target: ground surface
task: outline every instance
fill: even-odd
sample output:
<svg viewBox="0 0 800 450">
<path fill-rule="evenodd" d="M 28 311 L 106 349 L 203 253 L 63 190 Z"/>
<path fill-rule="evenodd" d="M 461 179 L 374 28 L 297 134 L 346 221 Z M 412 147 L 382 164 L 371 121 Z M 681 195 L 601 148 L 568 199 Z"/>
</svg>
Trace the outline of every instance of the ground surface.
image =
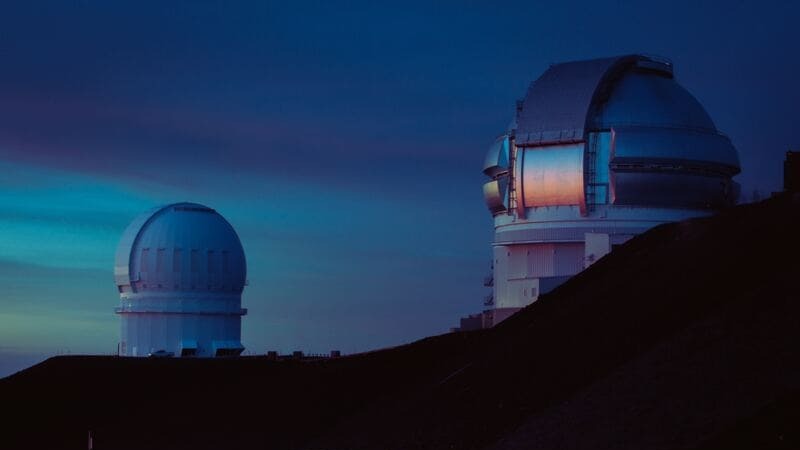
<svg viewBox="0 0 800 450">
<path fill-rule="evenodd" d="M 3 448 L 85 448 L 87 430 L 93 430 L 96 449 L 444 449 L 578 449 L 582 448 L 663 449 L 799 448 L 800 343 L 800 199 L 784 197 L 728 210 L 714 217 L 661 226 L 629 242 L 530 307 L 490 331 L 445 334 L 398 348 L 320 362 L 272 361 L 257 357 L 224 360 L 138 359 L 103 357 L 57 357 L 0 381 Z"/>
</svg>

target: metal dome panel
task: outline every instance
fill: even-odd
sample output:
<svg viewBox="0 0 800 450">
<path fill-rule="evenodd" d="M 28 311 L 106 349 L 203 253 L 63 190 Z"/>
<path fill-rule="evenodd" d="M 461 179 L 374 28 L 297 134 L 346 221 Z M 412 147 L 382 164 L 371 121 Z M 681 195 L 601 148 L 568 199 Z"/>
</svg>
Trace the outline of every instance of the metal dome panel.
<svg viewBox="0 0 800 450">
<path fill-rule="evenodd" d="M 561 205 L 580 205 L 585 208 L 583 164 L 584 160 L 583 151 L 583 144 L 551 146 L 532 149 L 526 149 L 518 153 L 519 163 L 522 168 L 522 185 L 524 207 L 554 206 Z"/>
<path fill-rule="evenodd" d="M 615 130 L 615 141 L 611 165 L 639 165 L 651 163 L 684 166 L 688 169 L 702 167 L 714 172 L 732 175 L 739 173 L 740 166 L 737 152 L 727 137 L 720 134 L 670 128 L 624 128 Z"/>
<path fill-rule="evenodd" d="M 115 256 L 115 264 L 114 271 L 116 284 L 119 286 L 130 286 L 132 281 L 130 270 L 131 253 L 130 250 L 138 236 L 140 231 L 149 220 L 159 211 L 165 207 L 161 206 L 149 210 L 136 217 L 125 229 L 118 244 Z"/>
<path fill-rule="evenodd" d="M 729 178 L 682 173 L 651 171 L 649 172 L 619 172 L 614 174 L 612 178 L 612 203 L 616 205 L 647 206 L 705 209 L 724 206 L 734 201 L 735 190 Z"/>
<path fill-rule="evenodd" d="M 246 277 L 246 263 L 243 249 L 237 234 L 229 223 L 213 209 L 195 203 L 177 203 L 154 209 L 136 218 L 125 231 L 117 249 L 115 268 L 115 278 L 120 291 L 138 292 L 144 290 L 190 291 L 205 290 L 224 292 L 242 292 Z"/>
<path fill-rule="evenodd" d="M 510 148 L 509 136 L 504 135 L 497 138 L 490 148 L 485 160 L 483 171 L 486 175 L 493 177 L 508 171 Z"/>
<path fill-rule="evenodd" d="M 651 71 L 633 70 L 626 72 L 610 85 L 610 93 L 605 101 L 596 105 L 597 111 L 589 117 L 588 128 L 600 130 L 627 126 L 676 128 L 716 133 L 716 128 L 712 120 L 703 107 L 694 96 L 676 82 L 673 78 L 656 74 Z"/>
<path fill-rule="evenodd" d="M 494 213 L 498 213 L 507 210 L 506 200 L 508 185 L 508 177 L 502 177 L 490 181 L 484 184 L 483 188 L 484 198 L 488 208 Z"/>
<path fill-rule="evenodd" d="M 603 81 L 613 73 L 616 66 L 635 61 L 637 57 L 623 56 L 565 63 L 553 65 L 531 84 L 527 92 L 517 119 L 516 142 L 518 146 L 529 146 L 553 143 L 569 143 L 583 140 L 587 116 L 596 94 Z"/>
</svg>

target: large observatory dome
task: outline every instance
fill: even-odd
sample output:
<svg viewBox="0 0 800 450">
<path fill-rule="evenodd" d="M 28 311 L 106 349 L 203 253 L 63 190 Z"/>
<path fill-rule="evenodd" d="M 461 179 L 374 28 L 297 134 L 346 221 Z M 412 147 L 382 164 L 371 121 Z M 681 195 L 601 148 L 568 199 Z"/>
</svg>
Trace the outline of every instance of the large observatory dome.
<svg viewBox="0 0 800 450">
<path fill-rule="evenodd" d="M 493 179 L 484 188 L 487 204 L 493 213 L 500 213 L 514 206 L 520 213 L 526 208 L 561 206 L 578 206 L 585 218 L 598 205 L 671 207 L 697 209 L 712 209 L 733 203 L 738 195 L 738 185 L 730 179 L 740 171 L 737 152 L 727 137 L 719 132 L 701 104 L 674 79 L 672 64 L 664 60 L 638 55 L 564 63 L 553 65 L 531 84 L 508 133 L 500 137 L 490 150 L 483 171 Z"/>
<path fill-rule="evenodd" d="M 737 201 L 739 185 L 731 178 L 740 172 L 737 152 L 727 136 L 719 132 L 703 106 L 675 80 L 672 64 L 665 59 L 640 55 L 615 57 L 555 64 L 531 83 L 523 101 L 518 102 L 516 114 L 509 129 L 492 144 L 482 170 L 491 179 L 483 185 L 484 198 L 495 219 L 493 276 L 486 284 L 493 287 L 493 295 L 487 299 L 491 324 L 496 323 L 571 277 L 631 237 L 659 224 L 707 214 Z"/>
<path fill-rule="evenodd" d="M 213 209 L 194 203 L 178 203 L 156 208 L 137 217 L 124 232 L 117 249 L 115 261 L 115 276 L 120 292 L 172 291 L 242 292 L 246 278 L 246 265 L 244 251 L 237 234 L 229 223 Z"/>
<path fill-rule="evenodd" d="M 241 295 L 246 282 L 246 263 L 243 247 L 233 227 L 219 214 L 211 208 L 196 203 L 176 203 L 153 209 L 137 217 L 124 232 L 117 249 L 115 261 L 115 279 L 120 295 L 120 306 L 115 311 L 121 315 L 121 331 L 120 354 L 127 356 L 144 356 L 150 354 L 193 356 L 227 356 L 240 354 L 244 349 L 240 341 L 241 318 L 247 311 L 241 307 Z"/>
</svg>

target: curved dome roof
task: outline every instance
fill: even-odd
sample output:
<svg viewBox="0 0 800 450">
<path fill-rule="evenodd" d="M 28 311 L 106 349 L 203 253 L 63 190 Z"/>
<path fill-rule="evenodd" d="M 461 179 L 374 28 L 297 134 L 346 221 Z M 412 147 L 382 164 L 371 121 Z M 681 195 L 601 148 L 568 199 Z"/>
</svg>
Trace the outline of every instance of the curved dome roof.
<svg viewBox="0 0 800 450">
<path fill-rule="evenodd" d="M 496 215 L 513 207 L 523 216 L 526 208 L 549 206 L 577 206 L 584 216 L 597 205 L 663 207 L 691 209 L 716 208 L 736 202 L 739 186 L 731 178 L 740 172 L 738 153 L 728 137 L 719 132 L 703 106 L 674 79 L 672 64 L 664 59 L 641 55 L 625 55 L 616 57 L 569 62 L 553 65 L 530 85 L 523 101 L 518 104 L 516 118 L 509 132 L 498 139 L 488 152 L 483 171 L 493 179 L 484 185 L 484 197 L 490 210 Z"/>
<path fill-rule="evenodd" d="M 246 278 L 246 262 L 243 248 L 237 234 L 229 222 L 213 209 L 196 203 L 175 203 L 153 209 L 134 219 L 124 232 L 118 246 L 115 259 L 115 279 L 120 293 L 151 291 L 201 291 L 231 294 L 231 292 L 242 293 Z"/>
<path fill-rule="evenodd" d="M 606 80 L 623 67 L 630 65 L 636 58 L 632 56 L 624 56 L 562 63 L 551 66 L 541 76 L 531 83 L 518 112 L 515 133 L 517 146 L 535 145 L 546 143 L 576 142 L 584 139 L 585 127 L 587 116 L 596 96 L 603 90 L 599 88 L 607 84 Z"/>
<path fill-rule="evenodd" d="M 659 141 L 675 149 L 675 160 L 692 161 L 730 175 L 736 175 L 740 170 L 737 152 L 727 137 L 719 133 L 705 109 L 692 95 L 675 81 L 671 62 L 642 55 L 627 55 L 616 57 L 570 62 L 553 65 L 531 84 L 518 114 L 516 128 L 513 132 L 517 146 L 525 147 L 583 142 L 591 132 L 615 129 L 619 135 L 622 129 L 640 134 L 646 130 L 654 136 L 649 141 Z M 664 160 L 666 155 L 661 150 L 657 156 L 647 149 L 642 149 L 641 158 Z"/>
<path fill-rule="evenodd" d="M 605 129 L 623 126 L 638 126 L 683 128 L 713 133 L 718 132 L 711 118 L 697 99 L 670 76 L 660 75 L 649 72 L 633 71 L 626 73 L 615 83 L 608 99 L 599 109 L 596 115 L 590 118 L 590 128 Z"/>
</svg>

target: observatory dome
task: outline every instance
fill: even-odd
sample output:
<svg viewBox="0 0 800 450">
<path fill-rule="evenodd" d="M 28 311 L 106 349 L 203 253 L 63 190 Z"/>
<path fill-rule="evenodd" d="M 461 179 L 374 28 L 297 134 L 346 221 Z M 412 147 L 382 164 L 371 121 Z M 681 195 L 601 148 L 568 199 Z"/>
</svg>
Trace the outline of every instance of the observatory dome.
<svg viewBox="0 0 800 450">
<path fill-rule="evenodd" d="M 117 249 L 115 261 L 115 279 L 120 292 L 175 291 L 242 292 L 246 278 L 246 262 L 243 248 L 236 232 L 226 219 L 209 207 L 193 203 L 177 203 L 156 208 L 137 217 L 124 232 Z"/>
<path fill-rule="evenodd" d="M 248 312 L 241 305 L 241 297 L 246 281 L 246 263 L 243 247 L 233 227 L 219 214 L 211 208 L 196 203 L 176 203 L 153 209 L 137 217 L 124 232 L 117 249 L 115 261 L 115 281 L 120 294 L 120 306 L 114 311 L 121 316 L 121 338 L 118 352 L 124 356 L 168 355 L 211 357 L 239 355 L 245 348 L 241 343 L 241 317 Z"/>
<path fill-rule="evenodd" d="M 495 140 L 485 159 L 482 172 L 490 179 L 483 186 L 484 199 L 494 219 L 493 274 L 486 282 L 494 291 L 484 304 L 490 307 L 487 324 L 495 324 L 539 298 L 611 251 L 613 247 L 658 224 L 709 214 L 738 200 L 739 185 L 732 179 L 740 170 L 738 154 L 728 137 L 719 132 L 701 103 L 675 80 L 672 63 L 663 58 L 640 55 L 622 56 L 554 64 L 531 83 L 507 132 Z"/>
</svg>

